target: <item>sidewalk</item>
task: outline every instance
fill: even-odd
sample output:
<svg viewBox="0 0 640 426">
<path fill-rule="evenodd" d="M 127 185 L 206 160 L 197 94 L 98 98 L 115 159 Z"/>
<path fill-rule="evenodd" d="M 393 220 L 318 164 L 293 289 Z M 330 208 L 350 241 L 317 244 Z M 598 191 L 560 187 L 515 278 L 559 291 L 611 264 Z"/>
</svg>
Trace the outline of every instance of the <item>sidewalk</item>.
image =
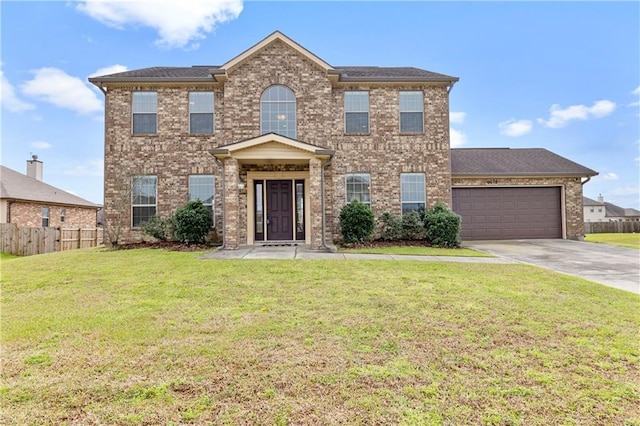
<svg viewBox="0 0 640 426">
<path fill-rule="evenodd" d="M 518 263 L 512 260 L 499 257 L 472 257 L 438 256 L 397 255 L 375 254 L 365 254 L 345 253 L 311 250 L 308 245 L 274 246 L 263 246 L 256 245 L 252 246 L 241 246 L 236 250 L 232 250 L 218 249 L 204 254 L 200 259 L 336 259 L 359 260 L 398 260 L 444 262 L 475 263 L 504 264 Z"/>
</svg>

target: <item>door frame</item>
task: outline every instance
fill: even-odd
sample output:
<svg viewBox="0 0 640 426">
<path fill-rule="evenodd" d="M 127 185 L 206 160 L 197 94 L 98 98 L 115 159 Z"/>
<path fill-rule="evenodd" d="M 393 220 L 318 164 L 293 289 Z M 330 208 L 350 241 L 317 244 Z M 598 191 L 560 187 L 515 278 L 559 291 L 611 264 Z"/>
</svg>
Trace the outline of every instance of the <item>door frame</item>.
<svg viewBox="0 0 640 426">
<path fill-rule="evenodd" d="M 305 235 L 304 244 L 310 244 L 310 220 L 309 171 L 276 171 L 270 172 L 248 171 L 246 184 L 247 194 L 247 200 L 246 209 L 247 215 L 246 226 L 247 244 L 252 245 L 256 244 L 255 237 L 255 212 L 254 208 L 255 202 L 255 180 L 261 180 L 265 181 L 270 180 L 288 180 L 292 181 L 292 192 L 294 193 L 292 199 L 292 207 L 293 217 L 292 224 L 294 241 L 303 242 L 302 240 L 295 240 L 296 233 L 295 230 L 295 180 L 304 181 L 304 219 Z M 263 199 L 265 215 L 267 210 L 266 197 Z M 270 240 L 266 239 L 258 243 L 267 242 Z M 265 234 L 265 239 L 269 236 Z"/>
</svg>

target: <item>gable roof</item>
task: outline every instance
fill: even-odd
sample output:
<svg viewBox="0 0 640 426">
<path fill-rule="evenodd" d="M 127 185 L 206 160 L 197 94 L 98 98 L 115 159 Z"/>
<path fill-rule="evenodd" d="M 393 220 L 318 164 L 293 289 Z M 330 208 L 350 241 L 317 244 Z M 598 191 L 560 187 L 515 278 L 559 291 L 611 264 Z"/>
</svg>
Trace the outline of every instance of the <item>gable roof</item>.
<svg viewBox="0 0 640 426">
<path fill-rule="evenodd" d="M 219 158 L 229 157 L 232 153 L 239 151 L 266 145 L 274 142 L 288 148 L 308 153 L 310 155 L 326 158 L 333 156 L 335 151 L 330 149 L 314 145 L 284 136 L 272 132 L 252 138 L 218 147 L 210 151 L 211 154 Z"/>
<path fill-rule="evenodd" d="M 583 206 L 603 206 L 604 204 L 605 203 L 601 202 L 591 199 L 587 197 L 583 196 Z"/>
<path fill-rule="evenodd" d="M 457 148 L 451 150 L 451 171 L 454 176 L 482 177 L 489 176 L 563 176 L 588 177 L 597 175 L 597 172 L 542 148 L 526 148 L 522 149 L 500 148 Z"/>
<path fill-rule="evenodd" d="M 282 42 L 293 49 L 325 71 L 329 77 L 335 81 L 348 82 L 448 82 L 452 84 L 457 82 L 459 78 L 412 67 L 343 66 L 334 67 L 296 42 L 279 31 L 275 31 L 256 44 L 222 65 L 179 67 L 158 66 L 126 71 L 102 76 L 90 77 L 89 81 L 99 87 L 106 83 L 145 82 L 210 82 L 225 81 L 227 73 L 246 61 L 265 47 L 276 41 Z"/>
<path fill-rule="evenodd" d="M 63 205 L 86 207 L 98 209 L 100 206 L 91 202 L 33 178 L 23 174 L 4 166 L 0 166 L 1 175 L 0 184 L 0 198 L 5 199 L 40 202 Z"/>
</svg>

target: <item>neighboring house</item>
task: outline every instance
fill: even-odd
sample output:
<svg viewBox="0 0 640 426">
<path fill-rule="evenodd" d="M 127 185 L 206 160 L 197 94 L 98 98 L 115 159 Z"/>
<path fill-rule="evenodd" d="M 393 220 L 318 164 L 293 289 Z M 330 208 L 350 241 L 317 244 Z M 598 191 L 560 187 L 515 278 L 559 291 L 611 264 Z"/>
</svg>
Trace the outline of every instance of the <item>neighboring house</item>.
<svg viewBox="0 0 640 426">
<path fill-rule="evenodd" d="M 438 200 L 462 213 L 463 229 L 476 229 L 464 238 L 524 238 L 529 237 L 578 238 L 582 237 L 582 179 L 598 173 L 543 150 L 497 150 L 451 150 L 449 132 L 449 93 L 458 78 L 410 67 L 332 66 L 280 32 L 275 32 L 221 66 L 151 67 L 88 79 L 105 93 L 105 211 L 107 223 L 123 220 L 122 241 L 142 239 L 140 224 L 154 215 L 166 218 L 191 199 L 201 199 L 211 210 L 217 230 L 223 235 L 224 247 L 234 249 L 240 245 L 274 242 L 301 242 L 318 250 L 339 237 L 339 210 L 352 199 L 368 204 L 378 216 L 385 211 L 398 213 L 432 207 Z M 535 226 L 517 210 L 504 227 L 496 220 L 484 232 L 477 225 L 491 210 L 486 208 L 497 196 L 507 198 L 500 210 L 509 209 L 509 197 L 525 210 L 522 199 L 536 198 L 538 188 L 555 206 L 540 226 Z M 498 162 L 513 161 L 502 170 L 485 161 L 498 155 Z M 530 231 L 512 233 L 513 227 Z"/>
<path fill-rule="evenodd" d="M 623 208 L 611 203 L 605 202 L 601 194 L 599 195 L 597 201 L 583 196 L 584 214 L 584 222 L 606 222 L 617 221 L 621 222 L 640 221 L 640 211 L 630 208 Z"/>
<path fill-rule="evenodd" d="M 0 223 L 12 223 L 22 227 L 55 227 L 96 228 L 96 213 L 100 206 L 74 195 L 42 182 L 43 172 L 42 162 L 34 155 L 32 160 L 27 160 L 27 175 L 18 172 L 1 165 L 0 186 Z"/>
</svg>

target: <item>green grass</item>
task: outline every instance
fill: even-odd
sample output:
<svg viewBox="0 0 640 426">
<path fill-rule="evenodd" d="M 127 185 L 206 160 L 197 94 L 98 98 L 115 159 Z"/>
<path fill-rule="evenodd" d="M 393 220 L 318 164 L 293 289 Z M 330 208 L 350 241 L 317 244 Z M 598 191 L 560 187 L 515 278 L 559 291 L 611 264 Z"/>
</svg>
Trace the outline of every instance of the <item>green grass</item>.
<svg viewBox="0 0 640 426">
<path fill-rule="evenodd" d="M 105 424 L 141 425 L 146 424 L 474 424 L 519 425 L 640 424 L 640 349 L 638 340 L 640 296 L 528 265 L 491 265 L 408 261 L 290 260 L 198 260 L 198 254 L 145 249 L 113 251 L 87 249 L 20 258 L 2 264 L 2 372 L 0 424 L 12 425 Z"/>
<path fill-rule="evenodd" d="M 444 248 L 439 248 L 423 246 L 392 246 L 388 247 L 341 248 L 339 252 L 349 253 L 372 254 L 401 255 L 441 256 L 472 257 L 495 257 L 493 255 L 465 248 L 452 249 Z"/>
<path fill-rule="evenodd" d="M 16 257 L 20 257 L 19 256 L 6 253 L 0 253 L 0 261 L 3 261 L 18 258 Z"/>
<path fill-rule="evenodd" d="M 640 233 L 598 233 L 594 234 L 586 234 L 585 241 L 598 243 L 602 243 L 614 245 L 622 247 L 640 249 Z"/>
</svg>

